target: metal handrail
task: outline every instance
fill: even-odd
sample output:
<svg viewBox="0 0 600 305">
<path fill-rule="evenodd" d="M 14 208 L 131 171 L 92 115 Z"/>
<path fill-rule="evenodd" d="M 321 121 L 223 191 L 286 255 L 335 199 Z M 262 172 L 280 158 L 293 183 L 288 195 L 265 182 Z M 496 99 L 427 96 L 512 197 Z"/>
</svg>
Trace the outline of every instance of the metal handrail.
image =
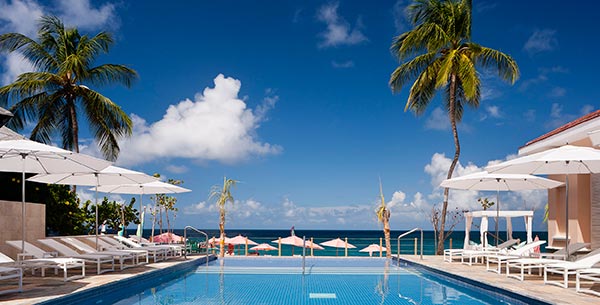
<svg viewBox="0 0 600 305">
<path fill-rule="evenodd" d="M 208 240 L 209 242 L 208 234 L 192 226 L 186 226 L 184 229 L 184 242 L 185 248 L 184 255 L 184 259 L 187 259 L 187 230 L 189 229 L 194 231 L 205 236 L 205 240 L 206 250 L 205 254 L 207 259 L 207 265 L 209 261 L 208 250 Z"/>
<path fill-rule="evenodd" d="M 400 258 L 400 240 L 401 238 L 410 234 L 416 231 L 420 231 L 421 235 L 420 242 L 420 259 L 423 260 L 423 229 L 417 227 L 398 236 L 397 239 L 397 260 L 399 264 Z"/>
</svg>

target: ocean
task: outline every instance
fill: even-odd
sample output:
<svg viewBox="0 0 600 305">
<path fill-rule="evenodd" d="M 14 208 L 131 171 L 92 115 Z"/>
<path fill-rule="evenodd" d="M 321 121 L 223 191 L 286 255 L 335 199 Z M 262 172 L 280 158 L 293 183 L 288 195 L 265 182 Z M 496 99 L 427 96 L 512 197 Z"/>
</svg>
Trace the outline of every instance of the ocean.
<svg viewBox="0 0 600 305">
<path fill-rule="evenodd" d="M 348 238 L 348 243 L 353 244 L 357 248 L 348 250 L 348 256 L 369 256 L 369 253 L 357 251 L 371 244 L 380 244 L 380 239 L 384 237 L 383 231 L 379 230 L 307 230 L 297 229 L 294 234 L 300 238 L 305 237 L 308 241 L 312 237 L 314 242 L 318 244 L 336 238 Z M 226 237 L 234 237 L 240 234 L 258 243 L 267 243 L 277 248 L 278 244 L 271 241 L 290 236 L 290 230 L 246 230 L 226 229 Z M 414 254 L 415 248 L 415 238 L 421 237 L 418 231 L 401 238 L 400 249 L 401 254 Z M 433 255 L 435 251 L 434 231 L 424 231 L 423 246 L 424 255 Z M 462 248 L 464 239 L 464 231 L 455 231 L 445 243 L 445 248 Z M 337 249 L 324 246 L 324 250 L 313 250 L 313 256 L 344 256 L 344 248 Z M 392 253 L 397 254 L 397 237 L 407 230 L 394 230 L 390 233 Z M 288 256 L 302 253 L 302 248 L 282 245 L 282 256 Z M 520 238 L 523 242 L 526 238 L 526 232 L 515 231 L 512 238 Z M 188 229 L 188 238 L 202 240 L 201 235 Z M 471 231 L 470 236 L 472 241 L 479 243 L 479 231 Z M 210 238 L 219 236 L 219 230 L 201 230 L 206 232 Z M 540 240 L 547 240 L 547 232 L 533 232 L 533 236 L 538 236 Z M 245 255 L 245 244 L 235 248 L 236 255 Z M 278 250 L 265 252 L 260 250 L 261 254 L 278 255 Z M 173 229 L 175 234 L 183 236 L 183 229 Z M 150 237 L 151 231 L 147 228 L 144 232 L 144 237 Z M 501 231 L 499 235 L 505 241 L 506 233 Z M 136 230 L 128 230 L 128 234 L 134 235 Z M 496 243 L 490 237 L 490 244 Z M 385 248 L 385 239 L 381 242 Z M 306 249 L 308 255 L 310 255 L 310 249 Z M 155 235 L 160 233 L 156 228 Z M 379 255 L 379 251 L 373 255 Z"/>
</svg>

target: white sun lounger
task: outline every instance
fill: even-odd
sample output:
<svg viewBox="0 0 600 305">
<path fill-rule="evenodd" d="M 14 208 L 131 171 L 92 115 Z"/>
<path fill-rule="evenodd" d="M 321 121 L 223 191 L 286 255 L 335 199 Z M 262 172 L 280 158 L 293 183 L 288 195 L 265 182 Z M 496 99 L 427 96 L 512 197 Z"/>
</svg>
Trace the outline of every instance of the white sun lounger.
<svg viewBox="0 0 600 305">
<path fill-rule="evenodd" d="M 461 263 L 466 264 L 470 266 L 474 263 L 477 263 L 480 258 L 482 259 L 486 257 L 491 254 L 496 254 L 502 251 L 508 251 L 507 249 L 513 246 L 518 243 L 519 243 L 519 239 L 511 239 L 500 244 L 496 247 L 492 246 L 487 247 L 480 250 L 466 250 L 461 253 Z"/>
<path fill-rule="evenodd" d="M 595 264 L 600 262 L 600 249 L 597 249 L 580 258 L 573 262 L 564 262 L 553 264 L 549 264 L 544 267 L 544 284 L 550 284 L 557 285 L 568 289 L 568 279 L 569 275 L 575 275 L 577 272 L 579 270 L 592 268 Z M 556 281 L 548 280 L 548 273 L 555 273 L 563 275 L 563 281 Z"/>
<path fill-rule="evenodd" d="M 97 274 L 100 274 L 111 271 L 114 271 L 114 260 L 112 255 L 100 254 L 80 254 L 76 251 L 57 241 L 53 239 L 39 239 L 38 241 L 44 245 L 57 251 L 61 256 L 77 258 L 81 259 L 88 263 L 96 264 Z M 109 264 L 112 266 L 106 269 L 102 269 L 102 264 Z M 32 247 L 36 246 L 30 245 Z"/>
<path fill-rule="evenodd" d="M 0 266 L 0 280 L 17 279 L 17 283 L 18 287 L 19 288 L 11 289 L 0 290 L 0 295 L 3 294 L 11 293 L 16 292 L 21 292 L 24 290 L 22 289 L 23 283 L 23 273 L 21 268 L 11 267 L 6 267 Z"/>
<path fill-rule="evenodd" d="M 108 237 L 98 237 L 98 244 L 104 251 L 109 252 L 115 252 L 128 253 L 134 256 L 136 260 L 136 264 L 140 265 L 149 263 L 150 254 L 147 250 L 139 249 L 132 249 L 125 246 L 121 244 L 118 246 L 114 246 L 106 242 L 106 239 L 111 239 Z M 86 239 L 94 243 L 96 241 L 95 237 L 87 237 Z M 140 258 L 145 258 L 144 261 L 140 261 Z M 80 241 L 73 241 L 74 245 L 75 244 Z M 81 247 L 85 249 L 86 245 Z M 95 250 L 92 247 L 91 250 Z"/>
<path fill-rule="evenodd" d="M 138 265 L 148 263 L 147 252 L 128 251 L 116 250 L 109 250 L 97 251 L 92 247 L 77 239 L 72 237 L 62 237 L 61 240 L 64 243 L 69 245 L 73 247 L 82 252 L 92 254 L 100 254 L 111 255 L 115 260 L 119 259 L 120 268 L 121 270 Z M 131 259 L 132 263 L 131 265 L 125 264 L 127 259 Z M 146 257 L 146 262 L 140 262 L 140 258 L 144 258 L 142 257 Z"/>
<path fill-rule="evenodd" d="M 502 264 L 508 261 L 508 260 L 522 258 L 528 256 L 533 249 L 546 243 L 546 241 L 534 241 L 530 243 L 526 244 L 521 247 L 517 249 L 504 252 L 503 251 L 491 254 L 485 255 L 486 265 L 486 270 L 500 274 L 502 269 Z M 491 268 L 491 264 L 495 264 L 493 263 L 497 264 L 497 268 Z"/>
<path fill-rule="evenodd" d="M 598 296 L 600 296 L 600 292 L 595 290 L 585 288 L 581 288 L 581 284 L 582 280 L 586 280 L 595 283 L 600 283 L 600 268 L 590 268 L 588 269 L 584 269 L 576 271 L 576 291 L 580 293 L 584 293 L 591 294 Z"/>
<path fill-rule="evenodd" d="M 35 264 L 35 267 L 41 268 L 42 276 L 45 276 L 45 268 L 51 268 L 55 270 L 55 274 L 58 274 L 59 269 L 63 271 L 63 280 L 66 281 L 77 279 L 85 277 L 85 261 L 76 258 L 66 257 L 56 257 L 57 253 L 55 252 L 46 252 L 36 247 L 35 248 L 27 247 L 29 243 L 25 242 L 25 253 L 19 253 L 17 257 L 17 264 Z M 19 239 L 15 241 L 6 241 L 7 244 L 17 249 L 21 250 L 22 243 Z M 68 270 L 73 269 L 78 269 L 81 268 L 81 275 L 68 276 Z M 35 257 L 32 259 L 26 259 L 26 257 Z M 41 252 L 37 251 L 41 250 Z"/>
<path fill-rule="evenodd" d="M 152 242 L 147 239 L 138 237 L 137 236 L 133 237 L 130 236 L 129 239 L 130 240 L 143 246 L 150 246 L 165 247 L 169 247 L 171 251 L 169 252 L 174 256 L 183 256 L 184 247 L 183 245 L 175 244 L 164 244 Z"/>
<path fill-rule="evenodd" d="M 113 236 L 116 240 L 129 247 L 132 249 L 140 249 L 147 250 L 153 257 L 155 263 L 159 260 L 162 260 L 167 258 L 167 255 L 170 250 L 170 247 L 148 246 L 143 246 L 121 236 Z M 161 258 L 162 255 L 162 259 Z"/>
<path fill-rule="evenodd" d="M 549 264 L 563 263 L 565 258 L 573 254 L 590 244 L 582 243 L 575 243 L 570 245 L 566 248 L 563 248 L 553 253 L 541 253 L 538 258 L 523 258 L 506 261 L 506 273 L 508 277 L 516 278 L 523 282 L 524 278 L 524 271 L 527 270 L 530 275 L 532 269 L 539 269 L 539 275 L 541 276 L 544 267 Z M 520 270 L 520 274 L 510 274 L 510 268 L 515 268 Z M 554 257 L 559 259 L 549 259 L 544 257 Z"/>
</svg>

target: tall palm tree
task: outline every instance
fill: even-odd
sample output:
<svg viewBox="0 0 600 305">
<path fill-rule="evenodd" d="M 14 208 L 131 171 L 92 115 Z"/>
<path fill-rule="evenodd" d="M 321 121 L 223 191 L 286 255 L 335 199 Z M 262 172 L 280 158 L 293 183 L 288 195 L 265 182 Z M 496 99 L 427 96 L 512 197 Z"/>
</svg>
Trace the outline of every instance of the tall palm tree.
<svg viewBox="0 0 600 305">
<path fill-rule="evenodd" d="M 0 51 L 17 52 L 32 63 L 36 71 L 21 74 L 14 83 L 0 88 L 0 105 L 5 106 L 11 104 L 10 110 L 15 114 L 8 127 L 22 129 L 29 121 L 38 120 L 31 134 L 31 138 L 40 142 L 49 143 L 54 133 L 58 133 L 62 140 L 62 147 L 79 153 L 79 132 L 78 111 L 83 113 L 89 123 L 91 132 L 97 141 L 104 156 L 109 160 L 116 160 L 119 153 L 118 139 L 131 134 L 132 122 L 126 113 L 113 101 L 87 86 L 104 85 L 116 83 L 129 87 L 137 77 L 137 72 L 123 65 L 107 64 L 92 66 L 95 59 L 100 55 L 108 52 L 113 40 L 109 33 L 101 32 L 92 37 L 81 35 L 76 28 L 66 28 L 59 18 L 52 16 L 45 16 L 40 19 L 37 37 L 37 41 L 20 33 L 8 33 L 0 35 Z"/>
<path fill-rule="evenodd" d="M 220 251 L 219 253 L 220 257 L 224 257 L 225 251 L 224 247 L 225 235 L 225 231 L 224 231 L 226 211 L 225 206 L 227 202 L 233 203 L 234 199 L 231 193 L 231 189 L 238 181 L 231 179 L 224 178 L 222 186 L 213 186 L 210 193 L 210 198 L 216 198 L 216 204 L 219 209 L 220 213 L 220 220 L 219 224 L 220 234 Z"/>
<path fill-rule="evenodd" d="M 391 212 L 386 206 L 384 196 L 383 196 L 381 180 L 380 181 L 380 192 L 381 204 L 376 211 L 377 216 L 379 221 L 383 224 L 383 229 L 387 252 L 386 250 L 386 258 L 391 258 L 391 254 L 390 229 L 389 220 L 391 216 Z"/>
<path fill-rule="evenodd" d="M 443 102 L 450 121 L 455 147 L 455 153 L 446 178 L 451 178 L 460 154 L 460 146 L 457 127 L 462 118 L 464 104 L 477 109 L 480 99 L 480 80 L 476 67 L 487 69 L 495 69 L 501 79 L 512 84 L 518 79 L 519 71 L 516 62 L 508 55 L 496 50 L 482 46 L 471 41 L 471 16 L 472 7 L 471 0 L 417 0 L 407 8 L 413 27 L 412 29 L 394 38 L 390 51 L 402 62 L 392 73 L 389 83 L 393 92 L 399 92 L 404 85 L 414 80 L 409 92 L 405 110 L 410 110 L 417 115 L 423 114 L 439 89 L 443 89 L 445 94 Z M 449 189 L 445 187 L 444 192 L 438 243 L 438 253 L 442 253 L 446 237 L 445 228 Z"/>
</svg>

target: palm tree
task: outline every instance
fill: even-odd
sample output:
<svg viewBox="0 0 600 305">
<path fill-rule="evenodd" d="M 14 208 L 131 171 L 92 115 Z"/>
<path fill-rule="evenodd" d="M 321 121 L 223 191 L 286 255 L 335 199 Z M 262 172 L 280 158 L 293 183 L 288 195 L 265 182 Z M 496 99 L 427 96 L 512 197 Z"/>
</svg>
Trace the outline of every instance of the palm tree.
<svg viewBox="0 0 600 305">
<path fill-rule="evenodd" d="M 219 209 L 220 213 L 220 220 L 219 224 L 220 234 L 220 251 L 219 253 L 220 257 L 224 257 L 225 251 L 224 247 L 225 235 L 225 231 L 224 231 L 226 211 L 225 206 L 227 202 L 233 203 L 234 199 L 231 193 L 231 189 L 238 181 L 224 177 L 223 184 L 224 185 L 220 186 L 216 185 L 212 187 L 210 194 L 210 198 L 216 198 L 216 204 Z"/>
<path fill-rule="evenodd" d="M 401 63 L 392 74 L 389 83 L 393 92 L 399 92 L 404 85 L 413 80 L 404 111 L 410 110 L 417 115 L 423 114 L 438 90 L 443 89 L 445 93 L 444 106 L 448 113 L 455 145 L 455 153 L 446 178 L 451 178 L 460 154 L 460 146 L 457 127 L 462 118 L 464 104 L 477 109 L 480 99 L 480 81 L 476 66 L 486 69 L 495 69 L 501 79 L 513 84 L 519 76 L 518 66 L 510 56 L 499 51 L 479 45 L 471 41 L 471 16 L 472 6 L 470 0 L 417 0 L 407 8 L 414 28 L 394 38 L 391 50 Z M 446 237 L 445 228 L 449 189 L 445 187 L 438 241 L 438 253 L 442 253 Z"/>
<path fill-rule="evenodd" d="M 98 144 L 105 158 L 115 161 L 119 153 L 118 139 L 131 134 L 132 122 L 126 113 L 113 101 L 85 85 L 106 85 L 116 83 L 129 87 L 137 77 L 137 72 L 123 65 L 105 64 L 93 67 L 93 62 L 100 54 L 107 53 L 114 40 L 108 32 L 101 32 L 92 37 L 81 35 L 76 28 L 66 28 L 59 18 L 52 16 L 45 16 L 40 19 L 37 41 L 20 33 L 8 33 L 0 35 L 0 51 L 17 52 L 32 63 L 36 71 L 21 74 L 14 83 L 0 88 L 0 105 L 5 106 L 11 103 L 14 117 L 10 122 L 9 127 L 21 130 L 29 121 L 38 120 L 31 134 L 31 139 L 46 143 L 51 142 L 54 133 L 58 133 L 62 140 L 62 147 L 79 153 L 79 135 L 78 110 L 83 112 L 90 126 L 90 130 Z"/>
<path fill-rule="evenodd" d="M 382 191 L 382 185 L 380 179 L 380 192 L 381 204 L 376 211 L 377 217 L 379 221 L 383 224 L 383 229 L 387 252 L 386 250 L 386 258 L 391 258 L 391 254 L 390 231 L 389 220 L 391 216 L 391 212 L 387 208 L 385 204 L 385 200 Z"/>
</svg>

